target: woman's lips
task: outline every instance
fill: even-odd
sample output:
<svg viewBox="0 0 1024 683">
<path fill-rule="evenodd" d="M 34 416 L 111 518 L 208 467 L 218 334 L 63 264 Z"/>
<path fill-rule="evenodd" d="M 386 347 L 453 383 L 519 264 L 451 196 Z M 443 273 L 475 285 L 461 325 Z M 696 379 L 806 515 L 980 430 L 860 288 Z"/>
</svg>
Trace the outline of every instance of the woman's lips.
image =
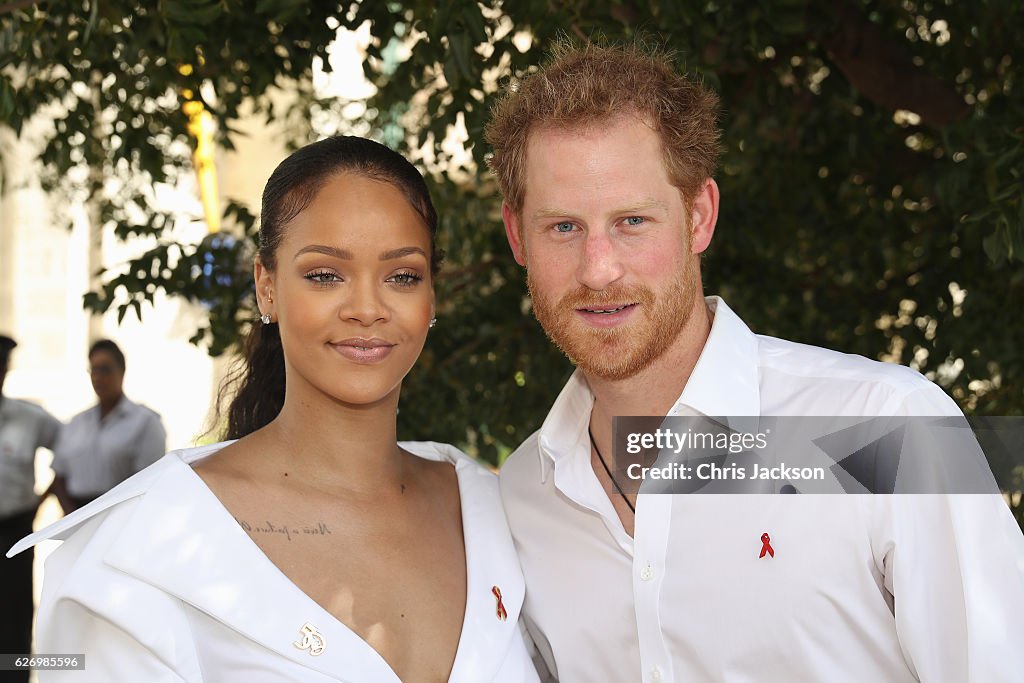
<svg viewBox="0 0 1024 683">
<path fill-rule="evenodd" d="M 382 339 L 374 338 L 367 339 L 359 338 L 351 338 L 328 344 L 337 352 L 344 357 L 357 363 L 372 363 L 381 361 L 391 353 L 395 345 Z"/>
</svg>

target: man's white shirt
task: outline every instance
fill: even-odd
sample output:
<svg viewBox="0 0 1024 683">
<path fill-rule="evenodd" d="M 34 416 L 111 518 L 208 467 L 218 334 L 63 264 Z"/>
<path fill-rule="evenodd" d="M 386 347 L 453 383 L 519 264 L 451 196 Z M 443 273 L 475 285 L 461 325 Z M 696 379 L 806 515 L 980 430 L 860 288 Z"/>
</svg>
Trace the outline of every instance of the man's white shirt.
<svg viewBox="0 0 1024 683">
<path fill-rule="evenodd" d="M 38 448 L 53 449 L 62 426 L 61 422 L 36 404 L 4 396 L 0 401 L 0 519 L 33 510 L 38 506 L 39 496 L 34 492 L 35 476 L 35 456 Z"/>
<path fill-rule="evenodd" d="M 627 534 L 592 469 L 587 431 L 594 397 L 578 371 L 560 394 L 542 427 L 516 450 L 501 471 L 502 496 L 527 583 L 525 620 L 552 673 L 561 681 L 1001 681 L 1018 680 L 1024 666 L 1024 538 L 1002 500 L 997 495 L 641 495 L 637 500 L 634 538 Z M 695 369 L 669 415 L 738 416 L 960 416 L 958 408 L 942 391 L 911 369 L 754 334 L 720 298 L 707 298 L 715 322 Z M 764 532 L 770 534 L 774 556 L 759 557 Z"/>
</svg>

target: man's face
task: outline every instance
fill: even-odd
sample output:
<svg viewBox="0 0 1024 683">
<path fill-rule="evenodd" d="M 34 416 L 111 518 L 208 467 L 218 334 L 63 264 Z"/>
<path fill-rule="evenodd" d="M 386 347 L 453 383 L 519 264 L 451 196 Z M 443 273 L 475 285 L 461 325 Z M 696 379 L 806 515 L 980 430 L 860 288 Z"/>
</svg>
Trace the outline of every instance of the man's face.
<svg viewBox="0 0 1024 683">
<path fill-rule="evenodd" d="M 626 379 L 647 368 L 676 341 L 702 296 L 698 254 L 710 241 L 710 230 L 700 208 L 689 209 L 664 168 L 660 136 L 636 117 L 624 116 L 603 125 L 581 129 L 542 129 L 532 134 L 528 145 L 524 205 L 518 217 L 506 206 L 505 215 L 508 238 L 518 261 L 526 267 L 535 314 L 554 343 L 587 374 L 611 380 Z M 692 228 L 695 217 L 701 224 L 696 243 Z"/>
</svg>

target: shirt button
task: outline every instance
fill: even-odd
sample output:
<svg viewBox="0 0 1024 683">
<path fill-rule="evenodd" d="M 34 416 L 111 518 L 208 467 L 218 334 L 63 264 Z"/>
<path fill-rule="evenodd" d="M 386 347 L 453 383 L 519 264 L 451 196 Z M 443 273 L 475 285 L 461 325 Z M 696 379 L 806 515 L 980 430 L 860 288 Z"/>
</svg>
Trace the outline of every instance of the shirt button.
<svg viewBox="0 0 1024 683">
<path fill-rule="evenodd" d="M 662 679 L 660 670 L 655 666 L 650 673 L 650 680 L 654 683 L 658 683 Z"/>
<path fill-rule="evenodd" d="M 640 574 L 640 578 L 644 581 L 650 581 L 654 576 L 654 571 L 653 567 L 649 563 L 641 569 Z M 657 669 L 653 670 L 657 672 Z"/>
</svg>

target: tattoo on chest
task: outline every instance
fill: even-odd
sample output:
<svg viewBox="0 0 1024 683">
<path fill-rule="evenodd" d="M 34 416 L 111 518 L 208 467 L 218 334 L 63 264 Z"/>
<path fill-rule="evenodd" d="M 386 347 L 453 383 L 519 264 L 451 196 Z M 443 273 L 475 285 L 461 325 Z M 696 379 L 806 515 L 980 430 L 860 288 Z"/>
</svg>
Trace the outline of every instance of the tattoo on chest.
<svg viewBox="0 0 1024 683">
<path fill-rule="evenodd" d="M 256 535 L 273 536 L 277 535 L 284 536 L 289 542 L 296 538 L 325 536 L 332 533 L 328 526 L 322 521 L 313 524 L 299 525 L 293 525 L 269 522 L 253 523 L 235 517 L 239 525 L 249 534 Z"/>
</svg>

